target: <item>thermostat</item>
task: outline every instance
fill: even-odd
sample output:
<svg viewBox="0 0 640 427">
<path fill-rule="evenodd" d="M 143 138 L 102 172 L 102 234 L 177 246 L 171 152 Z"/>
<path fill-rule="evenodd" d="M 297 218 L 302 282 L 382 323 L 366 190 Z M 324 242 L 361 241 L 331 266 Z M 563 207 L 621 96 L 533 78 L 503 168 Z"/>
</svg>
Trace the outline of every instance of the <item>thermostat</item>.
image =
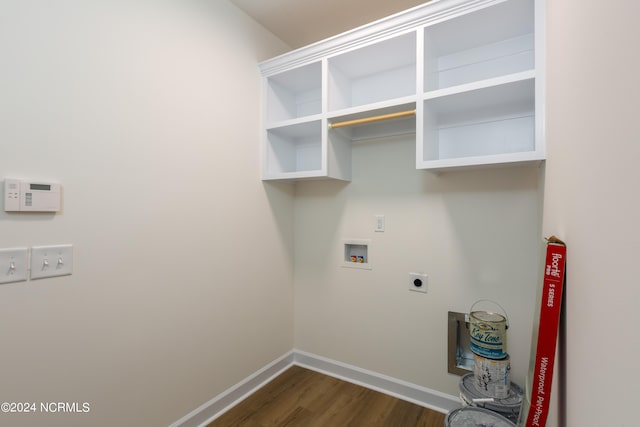
<svg viewBox="0 0 640 427">
<path fill-rule="evenodd" d="M 61 185 L 57 183 L 38 182 L 14 179 L 5 179 L 4 194 L 4 210 L 7 212 L 59 212 L 61 204 Z"/>
</svg>

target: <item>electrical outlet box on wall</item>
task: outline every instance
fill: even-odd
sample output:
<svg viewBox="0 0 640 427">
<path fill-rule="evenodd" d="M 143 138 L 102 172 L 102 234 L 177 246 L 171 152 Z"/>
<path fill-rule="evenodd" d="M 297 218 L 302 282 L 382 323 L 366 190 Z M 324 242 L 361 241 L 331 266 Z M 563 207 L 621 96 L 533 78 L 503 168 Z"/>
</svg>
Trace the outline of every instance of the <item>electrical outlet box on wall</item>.
<svg viewBox="0 0 640 427">
<path fill-rule="evenodd" d="M 428 275 L 421 273 L 409 273 L 409 290 L 423 293 L 427 293 L 428 287 Z"/>
</svg>

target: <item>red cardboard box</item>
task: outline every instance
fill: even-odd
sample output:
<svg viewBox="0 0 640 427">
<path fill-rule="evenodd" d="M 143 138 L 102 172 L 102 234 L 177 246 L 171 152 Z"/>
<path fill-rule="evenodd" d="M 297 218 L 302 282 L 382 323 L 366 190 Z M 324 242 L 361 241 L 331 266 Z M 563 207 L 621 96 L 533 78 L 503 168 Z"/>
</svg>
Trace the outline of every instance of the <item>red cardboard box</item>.
<svg viewBox="0 0 640 427">
<path fill-rule="evenodd" d="M 547 245 L 543 278 L 542 295 L 539 312 L 539 323 L 535 356 L 535 363 L 531 380 L 531 398 L 528 403 L 528 408 L 523 408 L 527 414 L 526 427 L 545 427 L 549 409 L 552 380 L 555 358 L 565 274 L 566 252 L 566 245 L 553 235 L 548 240 Z"/>
</svg>

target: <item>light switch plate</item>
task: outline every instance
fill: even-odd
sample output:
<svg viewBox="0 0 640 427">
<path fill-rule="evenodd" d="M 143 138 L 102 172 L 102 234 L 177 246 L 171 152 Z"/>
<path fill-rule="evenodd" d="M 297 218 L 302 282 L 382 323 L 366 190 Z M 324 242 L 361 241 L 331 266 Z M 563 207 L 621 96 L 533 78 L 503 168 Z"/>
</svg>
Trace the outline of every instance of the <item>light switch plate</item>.
<svg viewBox="0 0 640 427">
<path fill-rule="evenodd" d="M 15 282 L 26 281 L 28 277 L 28 248 L 10 248 L 8 249 L 0 249 L 0 284 Z"/>
<path fill-rule="evenodd" d="M 70 243 L 66 245 L 42 246 L 34 246 L 31 250 L 31 279 L 35 279 L 59 276 L 68 275 L 72 274 L 73 262 L 73 247 Z"/>
</svg>

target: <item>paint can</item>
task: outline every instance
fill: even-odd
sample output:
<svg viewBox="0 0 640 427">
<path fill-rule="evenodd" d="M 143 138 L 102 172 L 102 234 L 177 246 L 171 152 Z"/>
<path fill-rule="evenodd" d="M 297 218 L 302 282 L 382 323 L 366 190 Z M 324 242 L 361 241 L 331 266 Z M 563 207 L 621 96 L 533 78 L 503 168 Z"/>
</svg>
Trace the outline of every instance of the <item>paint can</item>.
<svg viewBox="0 0 640 427">
<path fill-rule="evenodd" d="M 445 427 L 458 427 L 481 426 L 504 427 L 515 427 L 516 425 L 508 419 L 494 412 L 487 409 L 476 407 L 462 407 L 449 412 L 445 418 Z"/>
<path fill-rule="evenodd" d="M 475 354 L 486 358 L 499 360 L 507 357 L 507 337 L 508 321 L 506 313 L 499 304 L 489 300 L 478 300 L 470 307 L 470 345 L 471 351 Z M 489 302 L 494 304 L 502 309 L 503 314 L 487 311 L 474 311 L 474 307 L 480 302 Z"/>
<path fill-rule="evenodd" d="M 496 412 L 511 421 L 517 423 L 519 415 L 521 411 L 524 393 L 522 388 L 516 384 L 512 382 L 507 397 L 503 399 L 491 398 L 487 398 L 477 390 L 475 382 L 475 376 L 472 372 L 462 377 L 459 384 L 460 396 L 463 405 L 470 406 L 481 407 Z"/>
<path fill-rule="evenodd" d="M 487 397 L 498 399 L 504 399 L 508 397 L 511 386 L 510 377 L 510 360 L 509 356 L 501 360 L 488 359 L 474 354 L 475 361 L 474 366 L 475 385 L 478 392 Z"/>
</svg>

